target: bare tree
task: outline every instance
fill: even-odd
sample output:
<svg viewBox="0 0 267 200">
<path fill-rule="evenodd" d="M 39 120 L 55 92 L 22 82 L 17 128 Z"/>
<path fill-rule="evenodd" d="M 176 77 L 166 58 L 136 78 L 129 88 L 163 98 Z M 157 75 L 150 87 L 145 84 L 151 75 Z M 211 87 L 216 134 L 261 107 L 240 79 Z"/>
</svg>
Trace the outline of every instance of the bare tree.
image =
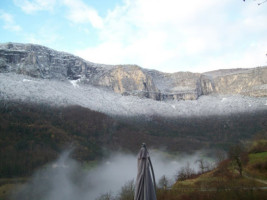
<svg viewBox="0 0 267 200">
<path fill-rule="evenodd" d="M 202 158 L 198 160 L 196 160 L 196 163 L 200 164 L 199 165 L 200 171 L 201 169 L 201 174 L 203 174 L 206 170 L 206 168 L 204 160 Z"/>
<path fill-rule="evenodd" d="M 96 200 L 115 200 L 115 199 L 112 195 L 111 193 L 106 193 L 101 195 L 100 194 L 100 198 L 99 196 Z"/>
<path fill-rule="evenodd" d="M 169 181 L 165 175 L 163 175 L 159 180 L 158 184 L 159 188 L 163 188 L 165 191 L 169 185 Z"/>
<path fill-rule="evenodd" d="M 176 181 L 183 181 L 187 179 L 191 178 L 196 175 L 196 174 L 193 168 L 190 167 L 190 163 L 188 161 L 187 164 L 184 168 L 183 166 L 180 170 L 179 169 L 176 175 Z"/>
<path fill-rule="evenodd" d="M 241 177 L 242 175 L 243 169 L 242 160 L 241 162 L 241 157 L 244 152 L 242 147 L 240 145 L 236 145 L 231 147 L 228 153 L 228 157 L 234 162 L 235 168 L 239 173 Z"/>
<path fill-rule="evenodd" d="M 227 157 L 227 153 L 225 151 L 221 150 L 216 150 L 215 154 L 216 156 L 216 163 L 218 164 L 225 160 Z"/>
<path fill-rule="evenodd" d="M 135 188 L 134 184 L 134 180 L 131 180 L 126 183 L 125 184 L 121 189 L 121 190 L 119 194 L 119 200 L 134 200 L 134 192 Z"/>
</svg>

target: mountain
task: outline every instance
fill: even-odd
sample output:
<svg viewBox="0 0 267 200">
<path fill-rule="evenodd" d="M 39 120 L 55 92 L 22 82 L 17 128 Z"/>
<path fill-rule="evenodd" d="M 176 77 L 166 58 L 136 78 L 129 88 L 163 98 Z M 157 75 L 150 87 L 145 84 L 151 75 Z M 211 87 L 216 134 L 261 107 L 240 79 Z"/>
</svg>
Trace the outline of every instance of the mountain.
<svg viewBox="0 0 267 200">
<path fill-rule="evenodd" d="M 267 126 L 267 67 L 260 67 L 249 69 L 236 69 L 220 70 L 203 73 L 180 72 L 174 73 L 165 73 L 154 70 L 144 69 L 135 65 L 106 65 L 91 63 L 71 54 L 56 51 L 40 45 L 11 43 L 0 44 L 0 172 L 0 176 L 29 175 L 33 170 L 55 158 L 62 150 L 71 144 L 76 147 L 75 158 L 82 161 L 89 161 L 105 155 L 105 151 L 123 149 L 135 152 L 144 141 L 155 148 L 161 148 L 171 151 L 183 151 L 187 152 L 201 149 L 226 148 L 230 145 L 244 139 L 250 138 L 257 133 L 266 132 Z"/>
<path fill-rule="evenodd" d="M 48 103 L 52 105 L 79 105 L 97 111 L 111 115 L 122 116 L 160 116 L 177 117 L 215 115 L 228 115 L 232 113 L 253 112 L 267 109 L 267 102 L 266 98 L 267 94 L 267 67 L 261 67 L 250 69 L 240 69 L 220 70 L 201 74 L 188 72 L 165 73 L 154 70 L 150 70 L 144 69 L 135 65 L 104 65 L 92 63 L 67 53 L 53 50 L 43 46 L 30 44 L 5 43 L 0 45 L 0 98 L 6 100 L 19 100 L 37 103 Z"/>
<path fill-rule="evenodd" d="M 80 84 L 103 88 L 106 88 L 117 93 L 125 95 L 131 95 L 149 98 L 160 101 L 165 100 L 195 100 L 204 95 L 215 94 L 223 95 L 228 94 L 234 95 L 238 94 L 248 96 L 267 97 L 267 67 L 259 67 L 251 69 L 239 69 L 221 70 L 204 73 L 179 72 L 175 73 L 165 73 L 154 70 L 147 70 L 135 65 L 102 65 L 86 61 L 76 56 L 63 52 L 59 52 L 40 45 L 11 43 L 0 44 L 0 72 L 5 73 L 11 72 L 26 75 L 31 77 L 51 80 L 55 80 L 79 82 Z"/>
</svg>

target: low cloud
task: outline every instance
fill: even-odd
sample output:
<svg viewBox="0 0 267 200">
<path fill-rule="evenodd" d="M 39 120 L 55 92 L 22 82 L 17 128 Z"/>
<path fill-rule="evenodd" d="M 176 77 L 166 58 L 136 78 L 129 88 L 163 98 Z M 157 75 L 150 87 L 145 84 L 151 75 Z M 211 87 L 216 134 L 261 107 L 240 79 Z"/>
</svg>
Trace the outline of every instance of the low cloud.
<svg viewBox="0 0 267 200">
<path fill-rule="evenodd" d="M 111 193 L 115 196 L 124 184 L 128 181 L 136 178 L 137 170 L 137 160 L 136 155 L 121 153 L 114 153 L 109 157 L 98 164 L 98 166 L 91 169 L 85 169 L 77 162 L 69 157 L 70 151 L 61 154 L 58 160 L 44 167 L 36 172 L 30 180 L 15 191 L 12 198 L 20 200 L 28 199 L 63 200 L 71 200 L 76 199 L 83 200 L 94 199 L 105 193 Z M 158 151 L 151 151 L 150 154 L 154 169 L 157 181 L 164 175 L 169 179 L 173 179 L 178 169 L 184 166 L 189 162 L 193 168 L 197 168 L 196 160 L 203 156 L 200 152 L 193 155 L 184 155 L 174 156 Z"/>
</svg>

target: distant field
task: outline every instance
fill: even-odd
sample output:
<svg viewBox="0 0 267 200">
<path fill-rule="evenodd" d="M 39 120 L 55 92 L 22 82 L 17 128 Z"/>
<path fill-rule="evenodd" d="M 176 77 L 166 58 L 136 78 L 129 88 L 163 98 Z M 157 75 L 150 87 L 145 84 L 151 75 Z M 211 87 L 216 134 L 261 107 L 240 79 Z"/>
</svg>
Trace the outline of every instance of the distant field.
<svg viewBox="0 0 267 200">
<path fill-rule="evenodd" d="M 267 152 L 262 152 L 258 153 L 253 153 L 249 154 L 249 161 L 245 169 L 245 170 L 248 174 L 257 178 L 258 178 L 262 179 L 267 180 Z"/>
</svg>

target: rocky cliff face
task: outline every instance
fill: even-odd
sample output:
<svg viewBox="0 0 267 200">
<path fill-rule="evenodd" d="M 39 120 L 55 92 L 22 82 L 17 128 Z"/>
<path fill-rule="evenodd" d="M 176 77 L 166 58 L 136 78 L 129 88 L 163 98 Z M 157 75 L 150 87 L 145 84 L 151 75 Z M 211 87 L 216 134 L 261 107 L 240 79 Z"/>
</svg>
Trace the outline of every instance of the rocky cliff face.
<svg viewBox="0 0 267 200">
<path fill-rule="evenodd" d="M 0 45 L 0 72 L 13 72 L 39 78 L 64 80 L 69 79 L 73 80 L 78 78 L 82 75 L 89 77 L 94 74 L 95 70 L 94 64 L 83 60 L 82 59 L 67 53 L 55 51 L 51 49 L 39 45 L 23 44 L 19 44 L 9 43 Z M 101 70 L 101 67 L 98 68 Z"/>
<path fill-rule="evenodd" d="M 200 78 L 200 74 L 196 73 L 185 72 L 169 73 L 163 73 L 158 71 L 152 70 L 147 70 L 146 73 L 150 76 L 151 76 L 153 80 L 156 87 L 159 91 L 159 100 L 194 100 L 198 98 L 201 94 Z"/>
<path fill-rule="evenodd" d="M 267 96 L 267 67 L 258 67 L 251 69 L 240 69 L 220 70 L 204 73 L 205 75 L 202 76 L 202 81 L 203 85 L 202 88 L 203 94 L 215 93 L 222 94 L 239 94 L 249 96 L 253 96 L 257 97 L 263 96 Z"/>
<path fill-rule="evenodd" d="M 9 43 L 0 45 L 0 72 L 12 72 L 27 75 L 38 78 L 62 80 L 75 80 L 80 79 L 80 82 L 97 86 L 109 88 L 115 92 L 127 95 L 137 95 L 141 97 L 145 97 L 154 99 L 158 99 L 158 91 L 153 82 L 150 76 L 144 73 L 140 67 L 133 65 L 116 66 L 96 64 L 84 60 L 76 56 L 66 53 L 56 51 L 39 45 L 25 44 Z"/>
<path fill-rule="evenodd" d="M 267 68 L 264 69 L 260 68 L 255 68 L 248 72 L 250 73 L 244 73 L 239 75 L 235 75 L 227 76 L 226 78 L 229 83 L 233 86 L 231 87 L 230 88 L 230 92 L 234 92 L 246 95 L 253 96 L 267 96 Z M 226 88 L 222 85 L 218 84 L 217 88 L 218 92 L 224 91 L 227 92 Z"/>
<path fill-rule="evenodd" d="M 119 93 L 126 95 L 136 95 L 141 97 L 145 97 L 154 99 L 158 99 L 158 96 L 159 92 L 154 83 L 151 77 L 144 72 L 140 67 L 136 66 L 132 65 L 134 66 L 117 66 L 111 69 L 107 72 L 103 74 L 101 78 L 100 78 L 93 83 L 96 85 L 103 86 L 112 88 L 114 92 Z"/>
<path fill-rule="evenodd" d="M 117 66 L 96 64 L 84 60 L 76 56 L 66 53 L 53 50 L 43 46 L 28 44 L 6 43 L 8 44 L 0 44 L 0 73 L 5 73 L 10 72 L 27 75 L 33 77 L 45 79 L 52 79 L 65 81 L 70 80 L 75 80 L 79 79 L 81 84 L 89 84 L 94 86 L 103 87 L 110 89 L 117 93 L 125 95 L 136 95 L 142 97 L 151 98 L 157 100 L 195 100 L 201 95 L 206 95 L 215 93 L 220 94 L 239 94 L 251 96 L 267 96 L 267 67 L 260 67 L 252 69 L 243 69 L 221 70 L 201 74 L 188 72 L 164 73 L 153 70 L 149 70 L 143 69 L 135 65 L 121 65 Z"/>
</svg>

